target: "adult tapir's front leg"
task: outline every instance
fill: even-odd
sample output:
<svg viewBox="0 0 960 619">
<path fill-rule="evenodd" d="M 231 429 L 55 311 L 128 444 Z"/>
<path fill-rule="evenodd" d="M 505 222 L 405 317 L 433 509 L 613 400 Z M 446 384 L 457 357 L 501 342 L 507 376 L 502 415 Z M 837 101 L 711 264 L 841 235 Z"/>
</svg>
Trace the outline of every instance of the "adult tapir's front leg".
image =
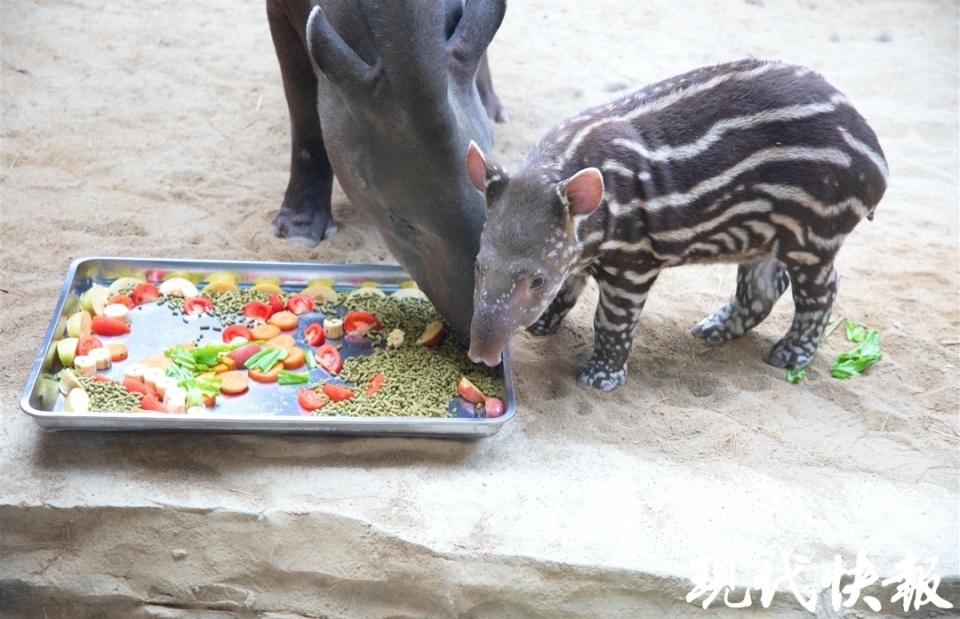
<svg viewBox="0 0 960 619">
<path fill-rule="evenodd" d="M 267 0 L 267 12 L 270 29 L 279 63 L 291 121 L 292 139 L 290 177 L 282 205 L 272 224 L 274 234 L 307 246 L 314 246 L 337 230 L 331 212 L 331 197 L 333 182 L 333 172 L 324 143 L 317 108 L 317 78 L 312 67 L 305 40 L 305 29 L 311 6 L 310 0 Z"/>
<path fill-rule="evenodd" d="M 658 267 L 641 272 L 620 272 L 615 275 L 608 270 L 599 269 L 595 275 L 599 286 L 599 300 L 594 319 L 595 341 L 592 356 L 587 364 L 578 375 L 578 382 L 584 387 L 609 391 L 626 382 L 627 363 L 640 316 L 649 291 L 659 273 Z"/>
</svg>

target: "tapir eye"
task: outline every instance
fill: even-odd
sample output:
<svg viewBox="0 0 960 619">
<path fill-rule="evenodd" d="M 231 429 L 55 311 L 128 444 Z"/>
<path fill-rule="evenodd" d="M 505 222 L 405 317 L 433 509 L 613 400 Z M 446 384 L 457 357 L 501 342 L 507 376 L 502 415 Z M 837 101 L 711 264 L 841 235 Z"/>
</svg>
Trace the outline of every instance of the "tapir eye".
<svg viewBox="0 0 960 619">
<path fill-rule="evenodd" d="M 545 280 L 543 276 L 538 275 L 533 278 L 530 283 L 530 289 L 536 289 L 540 287 L 544 284 Z"/>
</svg>

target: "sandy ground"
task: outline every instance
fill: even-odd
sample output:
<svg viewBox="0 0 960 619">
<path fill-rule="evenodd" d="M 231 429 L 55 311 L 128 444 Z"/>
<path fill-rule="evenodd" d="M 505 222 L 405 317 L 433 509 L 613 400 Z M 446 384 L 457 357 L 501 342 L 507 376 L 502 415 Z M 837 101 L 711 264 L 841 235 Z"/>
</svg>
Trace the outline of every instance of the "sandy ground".
<svg viewBox="0 0 960 619">
<path fill-rule="evenodd" d="M 697 462 L 705 477 L 731 463 L 794 485 L 829 505 L 829 475 L 941 488 L 944 502 L 956 506 L 958 491 L 960 306 L 958 103 L 958 7 L 954 1 L 837 1 L 567 2 L 513 0 L 490 53 L 496 91 L 508 109 L 509 122 L 496 128 L 495 155 L 510 168 L 550 125 L 583 107 L 697 66 L 749 56 L 783 59 L 819 70 L 854 102 L 876 131 L 891 167 L 891 184 L 873 222 L 863 222 L 846 242 L 837 262 L 842 278 L 837 313 L 881 330 L 884 359 L 863 377 L 843 382 L 829 377 L 829 362 L 848 345 L 839 329 L 825 342 L 805 381 L 795 386 L 761 359 L 790 323 L 791 307 L 785 296 L 768 321 L 740 340 L 709 351 L 687 333 L 688 326 L 725 303 L 733 293 L 735 266 L 688 266 L 663 273 L 645 310 L 625 386 L 608 395 L 579 389 L 574 373 L 589 357 L 594 296 L 588 293 L 557 335 L 546 338 L 519 335 L 511 342 L 519 413 L 502 432 L 534 442 L 603 447 L 667 467 Z M 155 2 L 73 0 L 64 4 L 37 0 L 2 3 L 2 88 L 0 320 L 0 418 L 7 446 L 29 453 L 44 440 L 16 404 L 70 260 L 87 254 L 355 263 L 392 261 L 372 227 L 338 194 L 334 207 L 341 231 L 315 249 L 304 249 L 271 236 L 270 225 L 286 184 L 289 122 L 262 4 L 216 0 Z M 958 522 L 942 522 L 940 558 L 956 567 Z"/>
</svg>

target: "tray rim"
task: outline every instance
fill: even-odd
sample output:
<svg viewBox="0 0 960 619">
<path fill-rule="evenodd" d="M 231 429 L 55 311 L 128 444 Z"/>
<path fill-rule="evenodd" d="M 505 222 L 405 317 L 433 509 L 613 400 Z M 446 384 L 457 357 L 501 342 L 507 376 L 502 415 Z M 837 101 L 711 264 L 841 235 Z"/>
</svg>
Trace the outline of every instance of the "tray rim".
<svg viewBox="0 0 960 619">
<path fill-rule="evenodd" d="M 349 434 L 367 436 L 445 436 L 457 438 L 477 438 L 495 435 L 515 415 L 515 403 L 508 349 L 503 353 L 504 415 L 491 419 L 413 417 L 284 416 L 263 414 L 243 415 L 175 415 L 164 413 L 91 413 L 83 414 L 41 410 L 33 406 L 31 399 L 41 375 L 44 358 L 54 340 L 70 294 L 81 269 L 88 265 L 129 265 L 144 269 L 216 271 L 221 270 L 259 271 L 272 274 L 316 270 L 315 276 L 330 275 L 330 271 L 346 276 L 362 273 L 377 273 L 397 279 L 410 278 L 399 265 L 358 263 L 354 264 L 263 261 L 207 260 L 191 258 L 163 258 L 89 255 L 78 257 L 72 261 L 61 285 L 59 295 L 21 395 L 20 408 L 42 428 L 49 431 L 70 430 L 128 431 L 297 433 Z"/>
</svg>

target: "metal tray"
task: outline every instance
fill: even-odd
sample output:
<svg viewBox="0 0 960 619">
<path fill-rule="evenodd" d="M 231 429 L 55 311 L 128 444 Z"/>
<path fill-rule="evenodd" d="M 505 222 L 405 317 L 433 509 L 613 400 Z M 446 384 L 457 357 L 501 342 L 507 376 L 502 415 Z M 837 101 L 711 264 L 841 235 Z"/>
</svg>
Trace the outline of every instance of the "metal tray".
<svg viewBox="0 0 960 619">
<path fill-rule="evenodd" d="M 74 261 L 67 272 L 54 312 L 21 397 L 21 408 L 46 430 L 173 431 L 200 431 L 432 436 L 475 438 L 493 435 L 514 415 L 515 401 L 507 351 L 499 369 L 504 385 L 505 414 L 496 418 L 475 418 L 461 411 L 462 416 L 443 418 L 421 417 L 375 417 L 311 416 L 280 412 L 239 414 L 214 409 L 203 413 L 178 414 L 156 413 L 77 413 L 63 411 L 63 397 L 45 406 L 40 395 L 39 382 L 44 371 L 44 359 L 64 333 L 66 319 L 79 305 L 79 295 L 96 283 L 107 285 L 119 277 L 133 273 L 186 271 L 204 276 L 221 270 L 237 273 L 242 285 L 259 276 L 280 277 L 282 289 L 293 291 L 303 288 L 308 280 L 320 277 L 333 279 L 337 291 L 350 290 L 361 282 L 374 281 L 386 292 L 396 289 L 408 276 L 400 267 L 388 265 L 363 265 L 191 260 L 165 260 L 148 258 L 84 257 Z"/>
</svg>

